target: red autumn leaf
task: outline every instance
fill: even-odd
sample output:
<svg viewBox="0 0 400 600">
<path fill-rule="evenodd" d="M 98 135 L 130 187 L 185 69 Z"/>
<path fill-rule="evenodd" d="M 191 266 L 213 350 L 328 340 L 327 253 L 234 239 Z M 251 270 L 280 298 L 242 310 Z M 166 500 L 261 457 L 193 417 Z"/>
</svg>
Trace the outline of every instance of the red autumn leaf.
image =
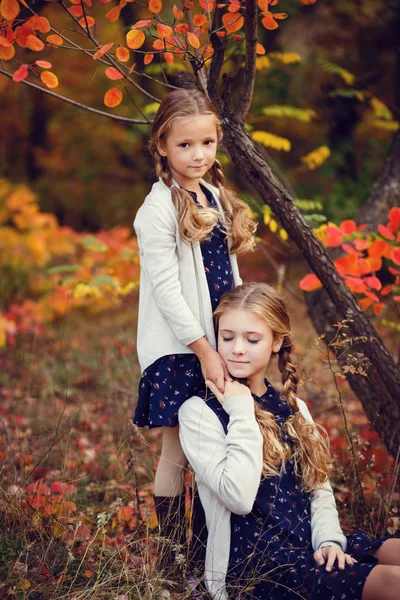
<svg viewBox="0 0 400 600">
<path fill-rule="evenodd" d="M 102 56 L 112 48 L 113 44 L 114 43 L 108 43 L 103 45 L 94 53 L 93 58 L 95 60 L 100 57 Z"/>
<path fill-rule="evenodd" d="M 130 48 L 135 50 L 138 49 L 144 44 L 145 40 L 145 35 L 142 31 L 134 29 L 133 29 L 127 33 L 126 38 L 127 46 Z"/>
<path fill-rule="evenodd" d="M 344 269 L 344 273 L 351 275 L 359 275 L 358 258 L 358 254 L 352 253 L 342 257 L 338 258 L 334 263 L 336 267 L 340 272 Z"/>
<path fill-rule="evenodd" d="M 11 44 L 9 40 L 5 37 L 4 36 L 0 36 L 0 46 L 9 47 Z"/>
<path fill-rule="evenodd" d="M 357 255 L 357 250 L 352 246 L 349 244 L 343 243 L 342 246 L 342 248 L 345 252 L 350 253 L 356 253 Z"/>
<path fill-rule="evenodd" d="M 164 39 L 168 37 L 172 34 L 172 28 L 164 24 L 160 23 L 157 26 L 157 34 L 159 38 Z"/>
<path fill-rule="evenodd" d="M 373 307 L 374 314 L 377 316 L 381 313 L 384 307 L 384 304 L 382 303 L 375 303 Z"/>
<path fill-rule="evenodd" d="M 49 71 L 45 71 L 41 73 L 40 77 L 43 82 L 49 88 L 54 88 L 58 86 L 59 84 L 57 76 L 53 73 Z"/>
<path fill-rule="evenodd" d="M 41 68 L 47 69 L 52 68 L 52 64 L 50 62 L 41 60 L 39 60 L 35 61 L 36 66 L 37 65 Z"/>
<path fill-rule="evenodd" d="M 28 66 L 27 64 L 23 64 L 13 73 L 12 78 L 14 82 L 20 82 L 24 80 L 28 75 Z"/>
<path fill-rule="evenodd" d="M 117 514 L 117 518 L 118 520 L 123 522 L 128 523 L 133 519 L 134 515 L 134 511 L 132 507 L 130 506 L 123 506 L 118 510 Z"/>
<path fill-rule="evenodd" d="M 69 483 L 58 481 L 56 481 L 51 484 L 51 489 L 52 493 L 60 494 L 65 496 L 72 495 L 76 493 L 77 489 L 76 485 L 73 483 Z"/>
<path fill-rule="evenodd" d="M 368 308 L 373 304 L 373 300 L 369 298 L 362 298 L 359 302 L 360 307 L 365 311 Z"/>
<path fill-rule="evenodd" d="M 341 223 L 340 228 L 343 233 L 347 235 L 351 235 L 355 232 L 357 227 L 355 221 L 353 220 L 346 220 Z"/>
<path fill-rule="evenodd" d="M 400 265 L 400 247 L 396 247 L 398 248 L 393 248 L 392 252 L 391 257 L 392 260 L 395 264 Z"/>
<path fill-rule="evenodd" d="M 46 43 L 49 44 L 57 46 L 63 45 L 64 41 L 62 37 L 56 34 L 51 34 L 53 35 L 49 35 L 46 39 Z"/>
<path fill-rule="evenodd" d="M 302 278 L 302 279 L 299 284 L 300 289 L 304 291 L 313 291 L 322 287 L 322 285 L 320 281 L 316 276 L 315 274 L 309 274 Z"/>
<path fill-rule="evenodd" d="M 357 250 L 360 251 L 367 249 L 369 247 L 370 243 L 369 241 L 361 239 L 355 239 L 353 242 Z"/>
<path fill-rule="evenodd" d="M 81 5 L 75 5 L 71 7 L 70 6 L 69 11 L 73 16 L 77 17 L 81 17 L 83 14 L 83 9 Z"/>
<path fill-rule="evenodd" d="M 393 227 L 392 231 L 395 232 L 400 226 L 400 208 L 398 207 L 393 207 L 389 212 L 389 220 Z"/>
<path fill-rule="evenodd" d="M 4 19 L 8 20 L 12 20 L 16 18 L 20 11 L 20 6 L 17 0 L 1 0 L 0 5 L 0 14 Z"/>
<path fill-rule="evenodd" d="M 190 32 L 188 32 L 187 35 L 188 42 L 192 47 L 197 49 L 198 48 L 200 47 L 200 42 L 198 38 L 194 33 Z"/>
<path fill-rule="evenodd" d="M 165 42 L 162 40 L 158 39 L 153 42 L 153 48 L 157 50 L 163 50 L 165 47 Z"/>
<path fill-rule="evenodd" d="M 122 91 L 118 88 L 110 88 L 106 93 L 104 97 L 104 103 L 107 107 L 112 108 L 116 107 L 117 106 L 121 103 L 123 95 L 122 96 Z"/>
<path fill-rule="evenodd" d="M 140 20 L 132 26 L 132 29 L 143 28 L 141 27 L 146 27 L 151 23 L 151 19 L 146 19 L 144 20 Z"/>
<path fill-rule="evenodd" d="M 236 40 L 239 41 L 244 39 L 244 36 L 236 34 L 231 34 L 231 37 Z"/>
<path fill-rule="evenodd" d="M 382 288 L 380 293 L 381 293 L 382 296 L 386 296 L 387 295 L 393 290 L 394 286 L 394 284 L 389 284 L 391 285 L 387 285 Z"/>
<path fill-rule="evenodd" d="M 44 483 L 42 479 L 40 479 L 30 484 L 26 487 L 26 491 L 29 493 L 44 495 L 49 493 L 50 492 L 50 488 Z"/>
<path fill-rule="evenodd" d="M 195 15 L 193 19 L 193 23 L 197 28 L 197 26 L 201 27 L 203 25 L 207 22 L 208 24 L 208 20 L 206 16 L 204 15 Z"/>
<path fill-rule="evenodd" d="M 365 277 L 364 281 L 368 286 L 370 288 L 375 289 L 379 291 L 382 287 L 381 281 L 376 277 L 374 276 L 368 276 L 370 277 Z"/>
<path fill-rule="evenodd" d="M 190 30 L 189 26 L 185 23 L 181 24 L 179 24 L 175 26 L 175 30 L 177 33 L 181 33 L 183 32 L 187 33 L 191 31 Z"/>
<path fill-rule="evenodd" d="M 120 14 L 120 10 L 121 10 L 120 6 L 116 6 L 111 9 L 111 10 L 107 12 L 106 17 L 111 23 L 116 22 L 119 18 Z"/>
<path fill-rule="evenodd" d="M 364 293 L 367 288 L 363 281 L 360 277 L 349 276 L 345 276 L 345 280 L 350 290 L 354 293 Z"/>
<path fill-rule="evenodd" d="M 174 63 L 174 57 L 173 53 L 169 52 L 165 52 L 163 55 L 163 57 L 166 62 L 166 63 L 170 65 Z"/>
<path fill-rule="evenodd" d="M 118 59 L 122 62 L 128 62 L 129 58 L 130 58 L 130 54 L 128 49 L 122 46 L 116 49 L 116 55 Z"/>
<path fill-rule="evenodd" d="M 116 68 L 112 67 L 108 67 L 105 71 L 106 76 L 111 80 L 118 80 L 123 78 L 123 74 L 119 72 Z"/>
<path fill-rule="evenodd" d="M 177 20 L 181 20 L 183 17 L 183 11 L 179 9 L 174 5 L 173 7 L 173 11 L 174 15 Z"/>
<path fill-rule="evenodd" d="M 200 7 L 206 12 L 210 12 L 214 10 L 215 6 L 215 0 L 199 0 Z"/>
<path fill-rule="evenodd" d="M 392 267 L 389 267 L 388 269 L 390 273 L 394 275 L 399 275 L 400 277 L 400 272 L 399 270 Z"/>
<path fill-rule="evenodd" d="M 150 53 L 146 53 L 144 57 L 144 64 L 147 65 L 151 63 L 153 61 L 154 57 L 154 53 L 148 52 Z"/>
<path fill-rule="evenodd" d="M 301 4 L 305 5 L 309 5 L 313 4 L 318 0 L 300 0 Z"/>
<path fill-rule="evenodd" d="M 157 14 L 161 11 L 163 6 L 161 0 L 149 0 L 149 9 L 151 13 Z"/>
<path fill-rule="evenodd" d="M 382 236 L 383 237 L 390 240 L 395 240 L 395 236 L 394 235 L 388 228 L 381 224 L 379 224 L 378 227 L 378 231 Z"/>
<path fill-rule="evenodd" d="M 37 494 L 33 495 L 35 496 L 28 496 L 27 499 L 28 502 L 31 507 L 37 509 L 41 508 L 47 504 L 48 504 L 48 500 L 45 496 Z"/>
</svg>

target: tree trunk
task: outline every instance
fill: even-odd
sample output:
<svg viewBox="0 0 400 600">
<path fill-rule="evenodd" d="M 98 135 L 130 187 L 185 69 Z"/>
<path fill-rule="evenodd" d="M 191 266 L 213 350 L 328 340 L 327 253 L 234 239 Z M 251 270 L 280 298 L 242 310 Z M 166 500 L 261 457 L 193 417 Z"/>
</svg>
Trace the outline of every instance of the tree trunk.
<svg viewBox="0 0 400 600">
<path fill-rule="evenodd" d="M 349 318 L 353 336 L 362 342 L 362 350 L 372 365 L 370 382 L 371 392 L 367 398 L 364 397 L 364 381 L 358 384 L 360 398 L 367 415 L 376 425 L 389 452 L 397 451 L 399 440 L 394 433 L 394 429 L 399 429 L 400 421 L 400 371 L 386 348 L 368 317 L 361 310 L 357 301 L 337 271 L 328 255 L 299 211 L 295 206 L 288 192 L 276 178 L 242 124 L 226 116 L 222 120 L 225 147 L 232 161 L 258 193 L 264 203 L 269 205 L 279 221 L 296 244 L 313 271 L 318 277 L 331 300 L 339 319 Z M 320 310 L 325 311 L 327 307 L 322 303 Z M 391 415 L 391 428 L 387 426 Z M 382 427 L 377 424 L 382 419 Z M 337 322 L 337 318 L 330 322 Z"/>
</svg>

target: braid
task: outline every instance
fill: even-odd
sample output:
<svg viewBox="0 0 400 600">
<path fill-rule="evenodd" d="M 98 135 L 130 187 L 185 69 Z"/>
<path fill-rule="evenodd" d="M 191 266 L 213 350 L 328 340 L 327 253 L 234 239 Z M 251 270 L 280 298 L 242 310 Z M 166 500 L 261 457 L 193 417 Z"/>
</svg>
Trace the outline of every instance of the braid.
<svg viewBox="0 0 400 600">
<path fill-rule="evenodd" d="M 161 178 L 164 183 L 169 187 L 172 185 L 172 178 L 171 173 L 169 169 L 167 160 L 161 156 L 156 147 L 150 149 L 153 155 L 155 164 L 155 170 L 158 177 Z"/>
<path fill-rule="evenodd" d="M 292 343 L 288 336 L 285 336 L 278 354 L 278 367 L 282 375 L 283 393 L 291 409 L 295 412 L 299 410 L 296 396 L 297 392 L 298 379 L 295 366 L 290 361 L 290 354 L 292 350 Z"/>
</svg>

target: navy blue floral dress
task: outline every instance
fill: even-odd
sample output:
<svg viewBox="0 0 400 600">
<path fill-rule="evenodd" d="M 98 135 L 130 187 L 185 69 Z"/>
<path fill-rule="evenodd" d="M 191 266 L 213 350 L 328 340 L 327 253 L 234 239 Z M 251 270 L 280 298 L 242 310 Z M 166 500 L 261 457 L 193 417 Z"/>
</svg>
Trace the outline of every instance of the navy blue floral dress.
<svg viewBox="0 0 400 600">
<path fill-rule="evenodd" d="M 294 462 L 289 458 L 284 474 L 279 477 L 270 477 L 262 479 L 251 513 L 244 515 L 231 514 L 231 541 L 229 567 L 226 581 L 229 596 L 242 600 L 298 600 L 304 598 L 308 600 L 361 600 L 363 587 L 370 572 L 378 560 L 367 554 L 367 550 L 380 547 L 385 539 L 368 539 L 362 532 L 347 536 L 347 550 L 358 562 L 341 570 L 335 565 L 330 573 L 314 561 L 311 541 L 310 494 L 302 491 L 294 471 Z M 279 394 L 266 380 L 267 390 L 261 398 L 255 397 L 262 408 L 273 413 L 280 428 L 292 413 L 286 401 Z M 226 433 L 229 416 L 214 396 L 206 403 L 218 416 Z M 282 439 L 286 439 L 282 430 Z"/>
<path fill-rule="evenodd" d="M 164 426 L 174 427 L 178 425 L 178 411 L 183 402 L 194 395 L 204 394 L 205 384 L 198 358 L 193 354 L 179 354 L 162 357 L 144 370 L 139 385 L 138 402 L 135 412 L 134 423 L 140 427 L 149 426 L 150 428 Z M 222 295 L 233 288 L 234 283 L 225 231 L 222 225 L 219 221 L 208 238 L 200 243 L 203 260 L 213 312 L 217 306 Z M 218 209 L 214 196 L 208 189 L 202 186 L 203 191 L 207 197 L 210 207 Z M 196 192 L 189 192 L 193 198 L 197 202 Z"/>
</svg>

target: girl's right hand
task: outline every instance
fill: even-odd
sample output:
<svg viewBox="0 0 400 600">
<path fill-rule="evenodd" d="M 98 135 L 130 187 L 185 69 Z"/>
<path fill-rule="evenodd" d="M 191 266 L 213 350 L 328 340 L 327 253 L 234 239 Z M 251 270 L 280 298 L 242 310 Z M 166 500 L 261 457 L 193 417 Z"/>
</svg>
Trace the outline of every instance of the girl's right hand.
<svg viewBox="0 0 400 600">
<path fill-rule="evenodd" d="M 206 380 L 206 384 L 208 388 L 212 391 L 222 406 L 224 402 L 230 398 L 236 396 L 251 396 L 251 392 L 249 388 L 245 385 L 237 381 L 225 381 L 225 389 L 223 393 L 218 390 L 218 389 L 212 381 Z"/>
</svg>

